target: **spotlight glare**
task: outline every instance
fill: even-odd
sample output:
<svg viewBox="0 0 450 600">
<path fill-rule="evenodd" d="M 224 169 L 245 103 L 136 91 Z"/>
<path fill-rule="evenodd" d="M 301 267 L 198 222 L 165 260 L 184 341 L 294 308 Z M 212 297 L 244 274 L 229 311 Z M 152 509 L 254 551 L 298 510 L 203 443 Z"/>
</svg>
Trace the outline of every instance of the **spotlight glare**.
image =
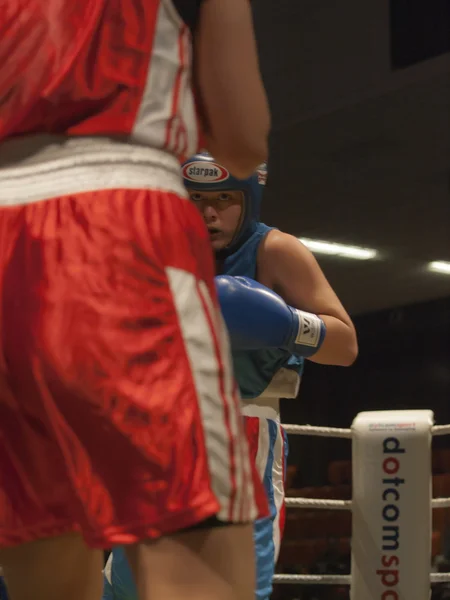
<svg viewBox="0 0 450 600">
<path fill-rule="evenodd" d="M 377 250 L 372 249 L 346 245 L 337 243 L 311 239 L 307 238 L 298 238 L 304 245 L 314 253 L 330 255 L 345 258 L 364 260 L 374 259 L 378 254 Z"/>
<path fill-rule="evenodd" d="M 428 266 L 429 270 L 450 275 L 450 262 L 440 261 L 431 261 Z"/>
</svg>

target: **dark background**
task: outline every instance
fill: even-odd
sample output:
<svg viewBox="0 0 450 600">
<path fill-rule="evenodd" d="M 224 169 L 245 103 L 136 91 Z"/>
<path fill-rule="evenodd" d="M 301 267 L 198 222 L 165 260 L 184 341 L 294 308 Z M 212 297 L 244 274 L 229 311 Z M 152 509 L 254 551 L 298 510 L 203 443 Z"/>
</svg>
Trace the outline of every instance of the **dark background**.
<svg viewBox="0 0 450 600">
<path fill-rule="evenodd" d="M 438 423 L 450 422 L 450 276 L 427 271 L 428 261 L 450 259 L 450 0 L 332 1 L 257 0 L 253 3 L 261 65 L 273 115 L 268 181 L 263 208 L 263 220 L 297 236 L 358 245 L 380 251 L 377 260 L 354 260 L 316 255 L 324 272 L 353 317 L 359 334 L 360 354 L 356 364 L 348 369 L 318 366 L 308 362 L 298 400 L 283 402 L 283 421 L 349 427 L 354 416 L 363 409 L 433 408 Z M 321 479 L 326 456 L 349 455 L 348 441 L 291 437 L 291 461 L 300 461 L 303 483 Z M 302 452 L 307 452 L 308 462 L 301 461 Z M 439 443 L 450 443 L 445 437 Z"/>
<path fill-rule="evenodd" d="M 450 260 L 450 53 L 449 0 L 392 0 L 386 3 L 375 0 L 323 0 L 254 0 L 254 9 L 261 65 L 273 115 L 268 184 L 263 213 L 264 220 L 294 235 L 353 244 L 378 249 L 380 260 L 366 261 L 320 258 L 321 265 L 348 309 L 354 315 L 450 296 L 450 276 L 427 272 L 426 263 L 432 260 Z"/>
<path fill-rule="evenodd" d="M 381 410 L 430 408 L 434 410 L 436 423 L 441 424 L 450 423 L 450 298 L 437 300 L 355 317 L 355 323 L 359 337 L 360 355 L 354 366 L 349 368 L 329 367 L 307 363 L 299 397 L 295 400 L 282 400 L 282 420 L 286 423 L 304 423 L 348 428 L 358 412 L 369 410 Z M 351 459 L 351 443 L 347 440 L 290 436 L 290 463 L 300 465 L 295 487 L 326 485 L 327 467 L 330 460 Z M 434 438 L 433 447 L 450 447 L 450 440 L 448 436 Z"/>
<path fill-rule="evenodd" d="M 427 270 L 428 261 L 450 261 L 450 0 L 254 0 L 253 4 L 261 66 L 273 116 L 268 182 L 263 207 L 264 221 L 296 236 L 373 248 L 380 253 L 376 260 L 354 260 L 317 255 L 320 265 L 353 318 L 358 332 L 360 352 L 357 362 L 350 368 L 326 367 L 307 362 L 298 399 L 281 401 L 283 423 L 349 427 L 358 412 L 366 410 L 424 408 L 433 409 L 437 424 L 450 423 L 450 276 Z M 288 523 L 279 561 L 280 572 L 305 573 L 350 573 L 350 522 L 346 526 L 347 540 L 335 539 L 337 533 L 326 528 L 343 518 L 342 512 L 329 521 L 325 511 L 317 511 L 316 536 L 304 534 L 311 518 L 306 512 L 288 508 Z M 290 464 L 299 466 L 291 487 L 297 496 L 312 490 L 317 498 L 330 482 L 329 462 L 352 458 L 349 440 L 290 435 Z M 348 598 L 348 589 L 307 586 L 276 586 L 273 598 L 310 600 Z M 438 537 L 432 560 L 433 568 L 450 572 L 450 514 L 447 508 L 432 525 Z M 450 473 L 433 478 L 434 495 L 450 496 L 450 489 L 434 485 L 439 480 L 449 483 Z M 450 598 L 450 589 L 446 585 L 434 586 L 432 599 Z M 433 439 L 433 449 L 450 447 L 450 435 Z M 316 553 L 326 532 L 326 549 Z M 293 513 L 299 517 L 294 528 Z"/>
</svg>

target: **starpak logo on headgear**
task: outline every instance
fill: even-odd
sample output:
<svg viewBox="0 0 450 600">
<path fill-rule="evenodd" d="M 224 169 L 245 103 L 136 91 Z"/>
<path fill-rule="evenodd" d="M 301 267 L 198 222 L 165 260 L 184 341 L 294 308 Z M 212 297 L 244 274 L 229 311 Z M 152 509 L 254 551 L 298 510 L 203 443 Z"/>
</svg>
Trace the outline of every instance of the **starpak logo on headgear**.
<svg viewBox="0 0 450 600">
<path fill-rule="evenodd" d="M 190 181 L 202 183 L 218 183 L 227 180 L 230 176 L 229 172 L 219 164 L 212 162 L 208 162 L 194 161 L 184 166 L 183 171 L 183 177 Z"/>
</svg>

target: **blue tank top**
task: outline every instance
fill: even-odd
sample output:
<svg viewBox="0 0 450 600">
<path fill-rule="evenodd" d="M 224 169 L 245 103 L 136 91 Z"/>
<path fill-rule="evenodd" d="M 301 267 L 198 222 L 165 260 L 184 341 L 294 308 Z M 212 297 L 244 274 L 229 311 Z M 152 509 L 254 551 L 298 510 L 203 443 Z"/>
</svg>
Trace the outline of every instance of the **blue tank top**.
<svg viewBox="0 0 450 600">
<path fill-rule="evenodd" d="M 254 399 L 264 393 L 277 373 L 283 368 L 297 373 L 300 377 L 303 371 L 304 359 L 283 349 L 263 349 L 251 351 L 239 351 L 233 352 L 233 359 L 235 374 L 240 389 L 241 397 L 246 400 Z M 245 276 L 256 280 L 258 248 L 269 231 L 275 229 L 262 223 L 258 223 L 255 230 L 245 243 L 232 254 L 225 258 L 221 266 L 221 274 L 236 276 Z"/>
</svg>

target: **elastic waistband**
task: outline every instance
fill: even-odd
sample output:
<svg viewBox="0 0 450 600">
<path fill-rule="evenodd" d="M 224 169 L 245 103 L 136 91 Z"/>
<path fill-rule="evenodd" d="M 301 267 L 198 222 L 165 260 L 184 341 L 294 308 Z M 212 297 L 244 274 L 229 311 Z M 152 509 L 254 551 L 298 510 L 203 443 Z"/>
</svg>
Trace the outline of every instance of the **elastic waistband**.
<svg viewBox="0 0 450 600">
<path fill-rule="evenodd" d="M 248 401 L 243 400 L 241 404 L 241 409 L 244 416 L 270 419 L 279 422 L 280 420 L 280 414 L 279 399 L 260 397 L 256 399 Z"/>
<path fill-rule="evenodd" d="M 0 206 L 19 205 L 71 194 L 106 189 L 152 189 L 172 192 L 180 196 L 186 196 L 186 192 L 182 183 L 180 166 L 176 157 L 158 149 L 135 145 L 123 141 L 106 138 L 68 138 L 61 136 L 38 135 L 8 140 L 0 144 Z"/>
</svg>

